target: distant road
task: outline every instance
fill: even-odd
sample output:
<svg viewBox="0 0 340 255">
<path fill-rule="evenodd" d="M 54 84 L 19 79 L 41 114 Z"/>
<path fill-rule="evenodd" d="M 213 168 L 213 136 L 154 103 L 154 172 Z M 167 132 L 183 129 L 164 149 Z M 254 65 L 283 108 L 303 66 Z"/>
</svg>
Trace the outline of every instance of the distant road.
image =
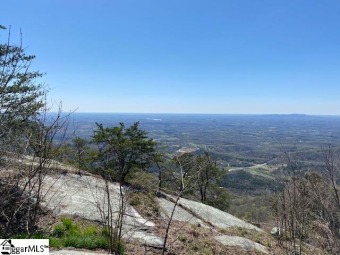
<svg viewBox="0 0 340 255">
<path fill-rule="evenodd" d="M 258 168 L 267 166 L 267 163 L 262 163 L 264 164 L 258 164 L 248 167 L 244 167 L 232 168 L 228 170 L 228 172 L 235 171 L 236 171 L 252 168 Z"/>
</svg>

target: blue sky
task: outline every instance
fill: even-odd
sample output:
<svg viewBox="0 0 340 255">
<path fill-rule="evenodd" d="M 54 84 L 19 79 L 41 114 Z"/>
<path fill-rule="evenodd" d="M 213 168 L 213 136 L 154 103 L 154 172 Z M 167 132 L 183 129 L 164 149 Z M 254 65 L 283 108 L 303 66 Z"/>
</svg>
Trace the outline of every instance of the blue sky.
<svg viewBox="0 0 340 255">
<path fill-rule="evenodd" d="M 78 112 L 156 112 L 181 113 L 275 113 L 340 114 L 340 1 L 336 0 L 282 0 L 206 0 L 119 0 L 5 0 L 1 2 L 0 25 L 11 26 L 12 42 L 17 42 L 20 27 L 23 33 L 23 41 L 27 52 L 37 55 L 32 67 L 46 73 L 43 79 L 50 89 L 51 102 L 62 101 L 64 110 L 78 109 Z M 0 38 L 2 42 L 6 39 L 6 33 L 1 31 Z"/>
</svg>

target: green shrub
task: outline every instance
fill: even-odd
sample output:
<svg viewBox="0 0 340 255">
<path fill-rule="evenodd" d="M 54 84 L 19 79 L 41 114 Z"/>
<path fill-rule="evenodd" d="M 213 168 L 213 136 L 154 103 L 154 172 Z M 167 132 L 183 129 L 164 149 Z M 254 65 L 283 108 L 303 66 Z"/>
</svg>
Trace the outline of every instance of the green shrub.
<svg viewBox="0 0 340 255">
<path fill-rule="evenodd" d="M 75 222 L 71 219 L 66 217 L 61 219 L 61 223 L 55 225 L 53 229 L 52 234 L 42 233 L 35 233 L 31 238 L 38 239 L 49 239 L 49 243 L 50 247 L 60 248 L 65 247 L 70 247 L 88 249 L 109 249 L 109 232 L 107 228 L 100 227 L 94 224 L 90 224 L 85 222 Z M 117 250 L 121 252 L 118 254 L 123 254 L 125 247 L 124 243 L 122 242 L 116 245 Z M 17 234 L 11 238 L 23 239 L 30 238 L 29 236 L 28 234 Z"/>
<path fill-rule="evenodd" d="M 63 241 L 59 238 L 53 237 L 49 237 L 49 246 L 51 247 L 60 248 L 64 246 L 63 243 Z"/>
<path fill-rule="evenodd" d="M 121 255 L 125 254 L 125 245 L 123 241 L 121 240 L 119 241 L 115 244 L 112 246 L 115 248 L 116 254 L 120 254 Z"/>
<path fill-rule="evenodd" d="M 103 227 L 101 230 L 101 235 L 108 238 L 110 236 L 109 229 L 107 227 Z"/>
<path fill-rule="evenodd" d="M 55 226 L 51 236 L 47 238 L 51 239 L 50 240 L 50 246 L 59 248 L 62 247 L 69 247 L 89 249 L 98 249 L 96 248 L 106 249 L 109 247 L 108 240 L 108 231 L 93 224 L 88 225 L 79 223 L 74 223 L 73 219 L 67 218 L 62 218 L 62 223 Z"/>
<path fill-rule="evenodd" d="M 187 241 L 187 237 L 184 235 L 179 235 L 178 238 L 181 242 L 186 242 Z"/>
<path fill-rule="evenodd" d="M 59 224 L 55 226 L 53 231 L 52 235 L 56 237 L 60 237 L 64 235 L 66 231 L 66 229 L 64 225 L 63 224 Z"/>
<path fill-rule="evenodd" d="M 63 238 L 63 246 L 68 247 L 80 248 L 89 249 L 93 249 L 100 248 L 104 249 L 108 248 L 108 245 L 107 238 L 100 236 L 93 235 L 91 236 L 78 235 L 76 236 L 67 236 Z"/>
<path fill-rule="evenodd" d="M 82 230 L 82 233 L 84 236 L 88 236 L 100 234 L 98 233 L 98 229 L 97 226 L 93 225 L 89 225 L 91 226 L 88 226 Z"/>
<path fill-rule="evenodd" d="M 62 224 L 65 226 L 66 230 L 76 230 L 78 228 L 76 224 L 73 223 L 73 220 L 67 217 L 63 218 L 62 219 Z"/>
</svg>

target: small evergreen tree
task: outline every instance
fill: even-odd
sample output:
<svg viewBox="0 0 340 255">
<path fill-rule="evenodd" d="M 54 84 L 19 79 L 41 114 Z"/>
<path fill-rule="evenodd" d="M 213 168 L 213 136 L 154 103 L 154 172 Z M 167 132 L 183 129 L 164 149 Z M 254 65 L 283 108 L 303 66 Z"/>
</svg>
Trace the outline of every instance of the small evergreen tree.
<svg viewBox="0 0 340 255">
<path fill-rule="evenodd" d="M 97 123 L 97 129 L 94 134 L 93 141 L 98 147 L 98 152 L 97 159 L 95 163 L 105 174 L 110 174 L 115 179 L 120 182 L 124 182 L 126 177 L 132 170 L 137 169 L 144 171 L 152 165 L 154 157 L 156 153 L 155 149 L 156 143 L 147 137 L 147 132 L 140 129 L 138 121 L 128 128 L 127 129 L 123 123 L 115 127 L 103 127 L 103 125 Z"/>
<path fill-rule="evenodd" d="M 24 50 L 21 41 L 19 45 L 10 44 L 10 33 L 9 33 L 7 42 L 0 42 L 0 141 L 2 142 L 2 146 L 12 144 L 8 142 L 18 137 L 17 136 L 30 120 L 34 116 L 45 106 L 44 101 L 45 91 L 42 85 L 37 83 L 37 79 L 42 77 L 43 73 L 36 71 L 30 71 L 31 62 L 35 59 L 35 55 L 27 55 Z M 5 29 L 2 25 L 0 29 Z"/>
</svg>

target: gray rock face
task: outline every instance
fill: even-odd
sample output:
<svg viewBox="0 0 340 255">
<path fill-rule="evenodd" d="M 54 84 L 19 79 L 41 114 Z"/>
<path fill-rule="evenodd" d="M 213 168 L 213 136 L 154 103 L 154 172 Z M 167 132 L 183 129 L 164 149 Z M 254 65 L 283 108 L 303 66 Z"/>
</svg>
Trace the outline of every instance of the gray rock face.
<svg viewBox="0 0 340 255">
<path fill-rule="evenodd" d="M 74 174 L 65 174 L 67 175 L 47 176 L 44 181 L 43 192 L 45 193 L 43 206 L 44 206 L 51 210 L 57 215 L 61 215 L 78 216 L 82 218 L 99 222 L 105 222 L 105 213 L 108 206 L 107 197 L 105 191 L 105 182 L 101 179 L 91 176 L 81 176 Z M 135 238 L 150 246 L 157 247 L 162 243 L 163 245 L 163 239 L 144 231 L 152 229 L 155 225 L 154 223 L 140 216 L 138 212 L 131 206 L 127 205 L 124 216 L 123 231 L 123 238 Z M 119 206 L 119 184 L 109 183 L 110 197 L 110 202 L 112 209 L 114 218 L 117 217 L 117 213 Z"/>
<path fill-rule="evenodd" d="M 139 231 L 135 232 L 131 232 L 131 235 L 128 235 L 128 238 L 137 239 L 142 243 L 147 246 L 157 248 L 161 248 L 163 247 L 164 239 L 161 238 L 155 235 Z"/>
<path fill-rule="evenodd" d="M 85 219 L 102 222 L 105 220 L 108 203 L 105 191 L 105 182 L 101 179 L 96 178 L 92 176 L 81 176 L 74 174 L 66 174 L 68 175 L 51 176 L 47 176 L 44 181 L 45 184 L 43 188 L 46 194 L 44 198 L 44 206 L 52 210 L 57 215 L 67 215 L 78 216 Z M 154 223 L 142 218 L 134 208 L 128 205 L 126 208 L 124 220 L 126 225 L 136 228 L 141 227 L 142 229 L 155 227 Z M 119 206 L 119 185 L 114 183 L 109 183 L 110 197 L 110 203 L 113 213 L 113 217 L 117 217 L 117 213 Z"/>
<path fill-rule="evenodd" d="M 247 250 L 256 250 L 261 252 L 267 254 L 269 253 L 267 248 L 264 246 L 260 244 L 250 240 L 246 238 L 235 236 L 222 235 L 220 236 L 216 236 L 215 239 L 224 245 L 229 246 L 237 246 Z"/>
<path fill-rule="evenodd" d="M 76 174 L 69 173 L 62 175 L 50 175 L 45 177 L 43 189 L 44 197 L 43 205 L 58 215 L 78 216 L 85 219 L 101 222 L 105 222 L 105 215 L 108 205 L 107 196 L 105 190 L 105 183 L 102 179 L 89 175 L 80 176 Z M 217 228 L 215 232 L 218 235 L 218 228 L 238 227 L 260 231 L 262 230 L 225 212 L 204 204 L 181 198 L 176 208 L 174 215 L 173 220 L 181 221 L 202 226 L 208 228 Z M 148 246 L 159 248 L 163 246 L 164 239 L 150 232 L 155 227 L 154 223 L 142 217 L 138 213 L 132 206 L 127 205 L 125 212 L 123 226 L 123 238 L 128 239 L 136 239 Z M 225 245 L 234 246 L 239 246 L 246 249 L 254 249 L 268 254 L 266 247 L 245 238 L 234 236 L 229 236 L 215 236 L 215 239 Z M 114 218 L 119 207 L 119 185 L 114 183 L 109 183 L 110 201 Z M 170 199 L 162 198 L 158 198 L 158 203 L 160 207 L 161 215 L 164 219 L 169 219 L 175 203 L 170 201 L 173 197 L 168 196 Z M 51 254 L 59 254 L 90 255 L 99 253 L 85 252 L 72 250 L 53 251 Z M 129 192 L 124 188 L 125 192 Z"/>
<path fill-rule="evenodd" d="M 209 227 L 204 224 L 204 222 L 191 214 L 190 213 L 179 206 L 175 207 L 175 212 L 173 216 L 173 220 L 187 222 L 197 225 L 199 224 L 204 227 Z M 171 215 L 174 205 L 174 203 L 166 199 L 162 198 L 158 198 L 158 203 L 161 209 L 161 217 L 165 219 L 169 219 Z"/>
<path fill-rule="evenodd" d="M 104 183 L 102 180 L 94 178 L 90 176 L 82 176 L 70 174 L 65 175 L 51 176 L 46 176 L 44 182 L 44 192 L 46 193 L 43 205 L 54 212 L 57 215 L 63 215 L 78 216 L 85 219 L 97 221 L 103 221 L 101 213 L 100 215 L 99 207 L 105 206 Z M 119 188 L 114 185 L 110 185 L 110 189 L 112 194 L 112 199 L 114 201 Z"/>
<path fill-rule="evenodd" d="M 257 231 L 262 231 L 262 230 L 253 225 L 246 222 L 228 213 L 222 211 L 213 207 L 197 202 L 189 200 L 182 198 L 180 198 L 178 205 L 179 209 L 175 211 L 174 219 L 181 221 L 186 221 L 189 219 L 196 223 L 201 223 L 203 220 L 203 225 L 207 223 L 213 226 L 221 229 L 231 227 L 239 227 L 249 229 L 253 229 Z M 172 211 L 173 205 L 169 207 L 169 203 L 164 202 L 162 199 L 159 199 L 160 205 L 163 211 L 167 212 L 167 214 Z M 181 209 L 183 208 L 188 210 Z"/>
</svg>

